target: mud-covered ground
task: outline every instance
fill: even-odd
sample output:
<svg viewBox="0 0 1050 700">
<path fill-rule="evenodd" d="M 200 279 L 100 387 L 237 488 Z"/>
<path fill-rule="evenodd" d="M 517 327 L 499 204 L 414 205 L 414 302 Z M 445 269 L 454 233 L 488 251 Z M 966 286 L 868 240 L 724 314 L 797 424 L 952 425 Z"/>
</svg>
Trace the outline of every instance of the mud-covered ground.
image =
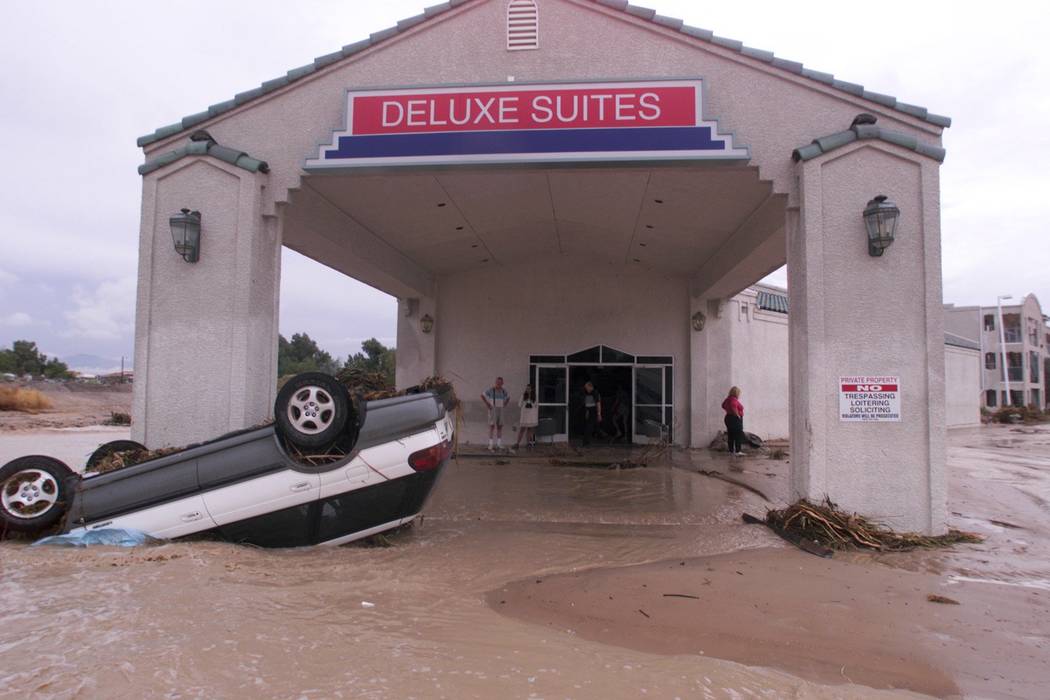
<svg viewBox="0 0 1050 700">
<path fill-rule="evenodd" d="M 462 459 L 446 471 L 419 526 L 391 538 L 394 546 L 269 551 L 211 542 L 177 542 L 130 550 L 32 548 L 8 541 L 0 549 L 0 697 L 587 698 L 835 698 L 912 697 L 921 692 L 945 696 L 1045 698 L 1050 627 L 1050 429 L 994 426 L 950 433 L 950 524 L 987 535 L 985 544 L 904 555 L 840 555 L 830 561 L 799 553 L 762 527 L 742 525 L 740 512 L 761 513 L 767 502 L 748 490 L 696 473 L 699 468 L 730 473 L 728 457 L 678 451 L 673 462 L 627 471 L 549 466 L 545 456 Z M 751 455 L 731 472 L 779 502 L 787 496 L 788 463 Z M 929 603 L 930 592 L 956 599 L 961 605 Z"/>
<path fill-rule="evenodd" d="M 51 401 L 51 408 L 36 412 L 0 411 L 0 433 L 12 431 L 37 431 L 42 429 L 79 428 L 101 425 L 110 418 L 113 412 L 130 413 L 132 390 L 132 384 L 104 385 L 84 384 L 73 382 L 51 382 L 38 381 L 25 384 L 7 384 L 3 386 L 22 386 L 39 391 Z"/>
</svg>

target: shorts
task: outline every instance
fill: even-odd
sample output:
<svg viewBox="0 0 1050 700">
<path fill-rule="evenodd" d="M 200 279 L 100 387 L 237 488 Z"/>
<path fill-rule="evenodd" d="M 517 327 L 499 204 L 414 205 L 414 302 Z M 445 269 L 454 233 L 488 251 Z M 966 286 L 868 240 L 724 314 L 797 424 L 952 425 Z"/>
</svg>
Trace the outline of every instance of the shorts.
<svg viewBox="0 0 1050 700">
<path fill-rule="evenodd" d="M 503 427 L 503 407 L 493 407 L 489 409 L 488 425 L 492 426 Z"/>
</svg>

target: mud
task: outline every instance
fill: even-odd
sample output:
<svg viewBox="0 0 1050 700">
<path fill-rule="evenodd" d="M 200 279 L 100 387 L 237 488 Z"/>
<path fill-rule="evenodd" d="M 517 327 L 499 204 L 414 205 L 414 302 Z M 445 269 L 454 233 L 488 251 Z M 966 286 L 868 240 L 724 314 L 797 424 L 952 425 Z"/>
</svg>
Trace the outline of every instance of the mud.
<svg viewBox="0 0 1050 700">
<path fill-rule="evenodd" d="M 43 429 L 78 428 L 104 425 L 113 412 L 131 413 L 132 384 L 101 385 L 64 382 L 33 381 L 23 386 L 40 391 L 50 400 L 52 408 L 30 413 L 14 411 L 0 411 L 0 433 L 13 432 L 38 431 Z"/>
<path fill-rule="evenodd" d="M 178 542 L 138 549 L 55 550 L 0 543 L 0 696 L 96 697 L 491 698 L 497 697 L 594 698 L 832 698 L 915 697 L 913 691 L 865 686 L 900 684 L 880 675 L 881 661 L 861 679 L 799 669 L 775 653 L 763 658 L 714 658 L 716 648 L 649 648 L 613 618 L 607 639 L 576 625 L 582 592 L 568 583 L 596 577 L 643 577 L 700 572 L 701 562 L 747 557 L 746 577 L 777 584 L 800 555 L 762 527 L 741 525 L 741 511 L 762 512 L 766 502 L 743 488 L 694 473 L 698 469 L 729 471 L 727 458 L 679 451 L 672 465 L 626 470 L 556 468 L 539 459 L 499 458 L 505 465 L 465 460 L 452 464 L 439 484 L 421 525 L 391 538 L 395 546 L 266 551 L 214 542 Z M 876 646 L 888 665 L 901 656 L 938 682 L 920 689 L 937 693 L 983 689 L 988 697 L 1040 697 L 1047 681 L 1047 592 L 1038 582 L 1049 581 L 1047 511 L 1033 499 L 1050 500 L 1046 478 L 1050 465 L 1050 433 L 1023 435 L 995 428 L 951 437 L 953 526 L 982 530 L 990 540 L 955 552 L 837 559 L 829 565 L 841 570 L 818 591 L 842 624 L 886 639 Z M 944 617 L 938 625 L 880 629 L 882 619 L 856 618 L 834 588 L 885 576 L 896 581 L 923 579 L 921 603 Z M 762 598 L 764 587 L 730 587 L 719 603 L 760 606 L 744 627 L 747 648 L 772 623 L 788 631 L 809 622 L 800 606 Z M 503 613 L 495 593 L 517 581 L 539 588 L 563 581 L 568 585 L 549 618 L 530 614 L 527 621 Z M 755 483 L 776 502 L 787 498 L 787 463 L 755 457 L 743 460 L 733 477 Z M 1015 645 L 996 658 L 970 654 L 971 668 L 960 669 L 932 651 L 969 644 L 979 634 L 1011 636 Z M 682 579 L 653 590 L 701 596 L 656 601 L 671 606 L 710 604 Z M 950 616 L 974 614 L 986 589 L 1020 609 L 990 608 L 977 624 Z M 960 600 L 959 607 L 925 602 L 930 592 Z M 647 619 L 634 611 L 631 626 L 664 612 L 645 601 Z M 855 651 L 829 643 L 827 656 Z M 988 441 L 1020 440 L 1006 451 Z M 1018 627 L 1015 616 L 1027 614 L 1030 625 Z M 1018 529 L 993 525 L 991 519 L 1016 524 Z"/>
</svg>

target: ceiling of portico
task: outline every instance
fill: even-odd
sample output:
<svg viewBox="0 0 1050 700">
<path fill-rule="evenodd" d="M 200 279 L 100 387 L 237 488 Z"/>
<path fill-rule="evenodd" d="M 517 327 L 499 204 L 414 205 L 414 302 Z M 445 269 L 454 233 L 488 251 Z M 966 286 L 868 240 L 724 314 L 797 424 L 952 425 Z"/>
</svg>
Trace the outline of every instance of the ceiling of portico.
<svg viewBox="0 0 1050 700">
<path fill-rule="evenodd" d="M 676 168 L 569 168 L 441 171 L 370 174 L 312 175 L 303 179 L 303 187 L 311 190 L 346 217 L 348 227 L 365 229 L 414 263 L 435 275 L 456 273 L 484 265 L 506 265 L 556 255 L 584 256 L 595 262 L 642 266 L 673 274 L 689 274 L 701 269 L 741 228 L 757 219 L 769 222 L 768 211 L 773 200 L 784 211 L 778 197 L 773 197 L 770 183 L 760 180 L 756 168 L 743 166 L 689 167 Z M 284 233 L 290 244 L 299 233 L 293 227 Z"/>
</svg>

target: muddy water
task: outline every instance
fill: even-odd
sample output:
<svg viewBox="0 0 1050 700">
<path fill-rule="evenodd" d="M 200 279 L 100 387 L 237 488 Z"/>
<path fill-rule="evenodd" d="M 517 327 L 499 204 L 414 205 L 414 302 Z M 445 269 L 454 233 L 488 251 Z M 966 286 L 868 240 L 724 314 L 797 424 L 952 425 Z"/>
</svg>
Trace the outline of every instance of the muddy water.
<svg viewBox="0 0 1050 700">
<path fill-rule="evenodd" d="M 741 509 L 760 510 L 762 501 L 742 489 L 670 466 L 622 471 L 551 467 L 538 460 L 501 465 L 464 459 L 447 470 L 419 526 L 393 537 L 395 546 L 266 551 L 212 542 L 179 542 L 138 549 L 67 550 L 0 544 L 0 696 L 96 697 L 483 698 L 609 698 L 872 697 L 872 690 L 819 686 L 781 673 L 693 655 L 661 656 L 600 644 L 501 616 L 487 606 L 484 594 L 513 579 L 777 544 L 763 529 L 738 526 Z M 757 475 L 771 487 L 786 474 L 786 464 L 770 462 L 759 467 L 778 476 Z"/>
</svg>

